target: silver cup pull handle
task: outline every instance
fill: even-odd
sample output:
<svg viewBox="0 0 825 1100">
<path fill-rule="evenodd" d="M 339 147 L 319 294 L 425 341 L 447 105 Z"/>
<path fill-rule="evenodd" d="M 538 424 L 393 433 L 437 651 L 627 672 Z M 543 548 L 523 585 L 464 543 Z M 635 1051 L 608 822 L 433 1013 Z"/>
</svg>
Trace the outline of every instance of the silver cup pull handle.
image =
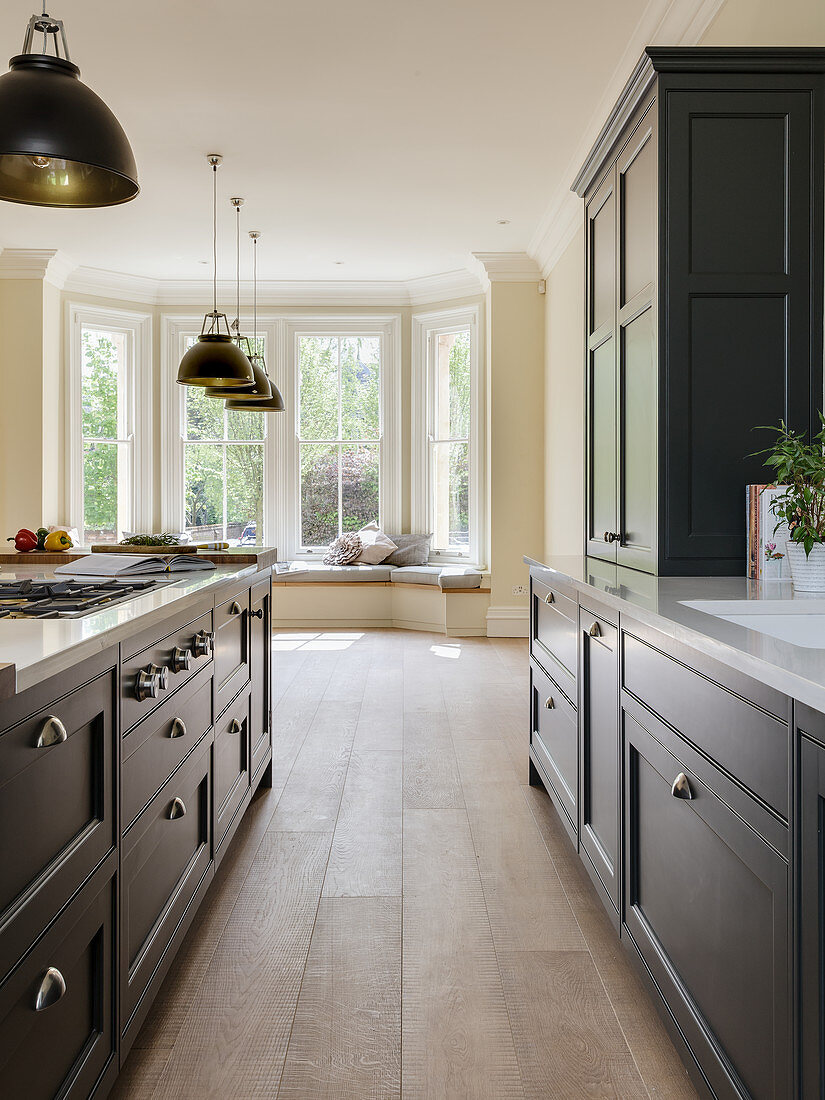
<svg viewBox="0 0 825 1100">
<path fill-rule="evenodd" d="M 695 798 L 686 774 L 683 772 L 677 776 L 672 785 L 671 789 L 671 793 L 674 797 L 689 800 Z"/>
<path fill-rule="evenodd" d="M 48 716 L 42 724 L 36 744 L 36 748 L 41 748 L 50 747 L 64 742 L 68 739 L 68 734 L 65 726 L 60 719 L 55 716 Z"/>
<path fill-rule="evenodd" d="M 230 614 L 234 615 L 238 615 L 242 614 L 243 610 L 239 602 L 234 600 L 229 609 Z"/>
<path fill-rule="evenodd" d="M 550 604 L 555 603 L 555 598 L 554 594 L 551 590 L 544 598 L 545 603 Z"/>
<path fill-rule="evenodd" d="M 37 991 L 34 1009 L 38 1012 L 43 1011 L 53 1005 L 63 997 L 67 990 L 65 979 L 59 970 L 54 967 L 49 967 L 42 979 Z"/>
<path fill-rule="evenodd" d="M 601 628 L 598 622 L 594 621 L 589 629 L 589 636 L 596 638 L 601 637 L 602 633 Z"/>
<path fill-rule="evenodd" d="M 172 802 L 168 815 L 170 820 L 175 820 L 183 817 L 186 815 L 187 811 L 185 804 L 180 797 L 175 797 Z"/>
<path fill-rule="evenodd" d="M 170 738 L 176 738 L 186 736 L 187 730 L 184 722 L 181 718 L 177 717 L 172 722 L 169 735 Z"/>
<path fill-rule="evenodd" d="M 232 734 L 237 734 L 241 732 L 242 728 L 242 724 L 237 718 L 233 718 L 230 723 L 228 727 L 228 731 Z"/>
<path fill-rule="evenodd" d="M 555 703 L 552 696 L 547 698 L 544 705 L 546 709 L 555 709 Z"/>
</svg>

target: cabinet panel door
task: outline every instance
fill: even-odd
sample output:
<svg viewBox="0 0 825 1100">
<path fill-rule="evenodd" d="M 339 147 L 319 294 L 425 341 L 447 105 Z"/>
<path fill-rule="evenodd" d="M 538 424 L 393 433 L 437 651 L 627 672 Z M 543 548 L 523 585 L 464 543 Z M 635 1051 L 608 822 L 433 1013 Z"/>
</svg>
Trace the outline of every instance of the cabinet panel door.
<svg viewBox="0 0 825 1100">
<path fill-rule="evenodd" d="M 615 202 L 612 172 L 607 181 L 596 193 L 589 203 L 587 212 L 589 244 L 589 287 L 588 332 L 593 335 L 605 327 L 612 328 L 614 321 L 615 299 Z"/>
<path fill-rule="evenodd" d="M 607 895 L 615 910 L 619 910 L 619 829 L 619 795 L 620 773 L 619 734 L 618 631 L 613 624 L 581 607 L 582 689 L 580 759 L 581 806 L 580 843 L 590 860 L 601 885 L 601 892 Z"/>
<path fill-rule="evenodd" d="M 623 307 L 643 293 L 649 298 L 656 273 L 656 257 L 657 165 L 653 123 L 654 111 L 652 107 L 640 126 L 631 137 L 619 160 L 617 177 L 620 200 L 619 253 L 620 293 L 619 306 Z"/>
<path fill-rule="evenodd" d="M 216 721 L 226 706 L 249 680 L 250 671 L 249 658 L 249 589 L 239 590 L 236 595 L 216 606 L 214 621 L 214 687 L 215 693 L 214 712 Z"/>
<path fill-rule="evenodd" d="M 271 595 L 270 582 L 268 581 L 252 587 L 250 616 L 251 628 L 250 651 L 251 681 L 250 720 L 251 772 L 254 778 L 271 745 Z"/>
<path fill-rule="evenodd" d="M 578 736 L 576 711 L 558 687 L 535 661 L 531 661 L 531 748 L 553 788 L 560 806 L 565 810 L 574 837 L 578 831 Z"/>
<path fill-rule="evenodd" d="M 619 437 L 619 526 L 621 538 L 617 545 L 617 563 L 654 572 L 657 537 L 657 406 L 658 396 L 655 311 L 652 304 L 647 302 L 636 316 L 620 326 L 620 352 L 618 393 Z"/>
<path fill-rule="evenodd" d="M 754 425 L 776 424 L 781 418 L 800 433 L 810 430 L 821 402 L 822 354 L 821 295 L 812 294 L 812 259 L 821 249 L 822 182 L 811 160 L 812 98 L 809 90 L 789 90 L 792 76 L 763 74 L 757 82 L 746 76 L 725 78 L 728 88 L 738 82 L 739 90 L 669 90 L 666 100 L 667 156 L 662 245 L 668 272 L 663 304 L 668 336 L 663 380 L 668 396 L 664 430 L 667 509 L 664 573 L 742 573 L 745 560 L 744 485 L 765 479 L 761 458 L 751 456 L 766 444 L 767 434 L 753 432 Z"/>
<path fill-rule="evenodd" d="M 825 748 L 803 736 L 800 741 L 801 804 L 800 808 L 801 872 L 800 962 L 802 1007 L 801 1028 L 802 1093 L 806 1100 L 822 1097 L 825 1086 L 825 957 L 822 944 L 825 937 Z"/>
<path fill-rule="evenodd" d="M 625 925 L 718 1097 L 779 1098 L 790 1094 L 790 1020 L 788 912 L 788 866 L 782 858 L 708 787 L 718 773 L 711 765 L 703 765 L 703 782 L 625 711 L 624 716 L 625 884 Z M 673 734 L 671 746 L 678 749 L 679 739 Z"/>
</svg>

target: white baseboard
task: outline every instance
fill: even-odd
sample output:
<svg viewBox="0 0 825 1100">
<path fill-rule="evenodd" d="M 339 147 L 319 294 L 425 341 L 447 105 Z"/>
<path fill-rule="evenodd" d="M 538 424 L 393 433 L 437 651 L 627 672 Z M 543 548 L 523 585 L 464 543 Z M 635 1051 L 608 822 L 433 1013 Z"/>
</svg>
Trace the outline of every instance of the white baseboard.
<svg viewBox="0 0 825 1100">
<path fill-rule="evenodd" d="M 527 638 L 529 634 L 529 608 L 521 606 L 501 606 L 488 608 L 486 616 L 488 637 L 517 638 Z"/>
</svg>

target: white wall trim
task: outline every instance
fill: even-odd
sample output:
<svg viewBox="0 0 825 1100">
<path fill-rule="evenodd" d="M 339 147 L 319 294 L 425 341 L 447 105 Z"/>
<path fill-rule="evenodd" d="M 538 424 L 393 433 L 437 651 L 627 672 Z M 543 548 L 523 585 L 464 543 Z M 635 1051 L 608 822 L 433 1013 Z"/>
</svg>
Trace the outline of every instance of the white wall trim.
<svg viewBox="0 0 825 1100">
<path fill-rule="evenodd" d="M 83 529 L 83 512 L 81 380 L 80 369 L 82 357 L 81 332 L 83 324 L 127 332 L 131 343 L 130 383 L 132 390 L 133 445 L 132 450 L 132 513 L 130 523 L 138 530 L 151 531 L 153 523 L 152 508 L 153 486 L 153 383 L 152 360 L 153 355 L 152 316 L 144 313 L 93 307 L 69 301 L 65 308 L 64 351 L 63 366 L 66 389 L 65 417 L 67 466 L 66 483 L 70 525 Z"/>
<path fill-rule="evenodd" d="M 570 160 L 560 183 L 555 190 L 528 246 L 528 254 L 536 259 L 543 275 L 547 276 L 573 237 L 582 217 L 580 200 L 570 192 L 569 186 L 599 135 L 604 122 L 634 69 L 645 47 L 654 44 L 691 46 L 696 45 L 726 0 L 649 0 L 610 79 L 605 82 L 603 94 L 587 126 L 583 128 L 580 140 Z"/>
<path fill-rule="evenodd" d="M 513 282 L 538 281 L 541 277 L 541 272 L 535 259 L 526 252 L 472 252 L 469 263 L 477 274 L 480 283 L 486 287 L 493 282 Z"/>
<path fill-rule="evenodd" d="M 75 270 L 76 264 L 67 254 L 59 250 L 49 249 L 20 249 L 6 248 L 0 251 L 0 279 L 35 279 L 47 281 L 59 289 L 63 288 L 70 273 Z"/>
<path fill-rule="evenodd" d="M 497 606 L 488 608 L 486 616 L 488 637 L 502 637 L 525 638 L 529 637 L 529 609 L 521 606 Z"/>
<path fill-rule="evenodd" d="M 482 293 L 478 277 L 467 268 L 402 280 L 258 280 L 258 308 L 288 307 L 297 305 L 320 306 L 342 306 L 347 305 L 401 307 L 461 299 Z M 72 293 L 159 307 L 172 306 L 194 306 L 206 309 L 211 298 L 211 279 L 159 279 L 73 265 L 66 284 Z M 219 305 L 234 302 L 236 293 L 234 280 L 218 280 Z M 252 283 L 248 280 L 241 280 L 241 305 L 252 306 Z M 0 257 L 0 278 L 2 274 L 4 252 Z M 21 278 L 25 275 L 8 275 Z"/>
</svg>

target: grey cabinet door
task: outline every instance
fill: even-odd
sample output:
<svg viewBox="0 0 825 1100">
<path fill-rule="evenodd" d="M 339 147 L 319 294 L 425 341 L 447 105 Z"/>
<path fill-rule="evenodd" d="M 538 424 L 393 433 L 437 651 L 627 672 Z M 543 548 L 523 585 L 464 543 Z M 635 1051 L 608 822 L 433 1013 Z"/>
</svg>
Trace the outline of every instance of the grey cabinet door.
<svg viewBox="0 0 825 1100">
<path fill-rule="evenodd" d="M 580 607 L 582 665 L 581 669 L 580 750 L 580 845 L 590 862 L 585 864 L 600 893 L 612 906 L 611 918 L 617 917 L 620 903 L 619 792 L 620 777 L 619 726 L 619 682 L 618 665 L 619 643 L 617 628 L 600 615 Z"/>
<path fill-rule="evenodd" d="M 616 464 L 616 341 L 615 337 L 616 269 L 616 220 L 615 169 L 612 169 L 586 206 L 587 265 L 586 342 L 587 368 L 586 513 L 586 554 L 612 561 L 616 561 L 616 544 L 607 537 L 617 531 Z"/>
<path fill-rule="evenodd" d="M 697 776 L 677 756 L 681 739 L 659 726 L 651 726 L 669 745 L 669 749 L 624 711 L 625 899 L 624 928 L 633 940 L 717 1097 L 773 1100 L 791 1095 L 790 949 L 788 928 L 789 870 L 786 861 L 713 791 L 719 770 L 695 754 Z"/>
<path fill-rule="evenodd" d="M 658 368 L 656 312 L 657 234 L 656 230 L 658 161 L 655 105 L 651 105 L 621 152 L 616 166 L 618 286 L 617 315 L 617 484 L 618 520 L 617 563 L 654 572 L 657 541 L 657 438 Z"/>
<path fill-rule="evenodd" d="M 823 940 L 825 928 L 825 748 L 803 736 L 800 740 L 801 801 L 800 806 L 801 881 L 800 952 L 801 994 L 801 1046 L 802 1094 L 806 1100 L 822 1097 L 825 1086 L 825 961 L 823 950 Z"/>
</svg>

